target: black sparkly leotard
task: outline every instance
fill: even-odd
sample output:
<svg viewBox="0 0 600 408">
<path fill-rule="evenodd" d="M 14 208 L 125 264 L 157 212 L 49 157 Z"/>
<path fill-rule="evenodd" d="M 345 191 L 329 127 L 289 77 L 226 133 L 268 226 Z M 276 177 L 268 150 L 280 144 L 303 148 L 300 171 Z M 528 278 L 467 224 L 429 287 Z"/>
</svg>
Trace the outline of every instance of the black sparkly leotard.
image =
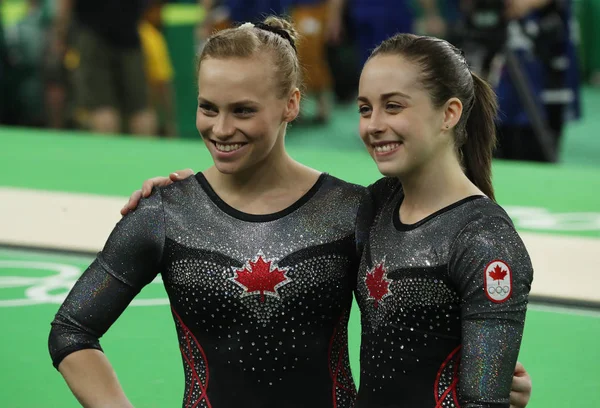
<svg viewBox="0 0 600 408">
<path fill-rule="evenodd" d="M 518 355 L 524 324 L 528 295 L 532 279 L 532 266 L 524 245 L 503 209 L 485 196 L 469 197 L 437 212 L 413 225 L 403 225 L 399 218 L 399 209 L 403 198 L 402 187 L 397 180 L 385 178 L 371 187 L 375 205 L 375 217 L 364 252 L 357 280 L 357 297 L 362 317 L 361 374 L 357 408 L 379 408 L 508 407 L 513 372 Z"/>
<path fill-rule="evenodd" d="M 157 190 L 147 199 L 142 200 L 137 210 L 120 221 L 102 251 L 74 286 L 52 323 L 49 345 L 55 367 L 69 354 L 80 349 L 101 349 L 98 339 L 106 332 L 140 290 L 160 273 L 169 297 L 180 346 L 185 375 L 184 407 L 353 407 L 356 392 L 349 366 L 347 342 L 347 324 L 358 262 L 355 226 L 360 201 L 368 195 L 366 189 L 323 174 L 313 188 L 289 209 L 271 215 L 249 215 L 233 209 L 218 197 L 200 172 L 196 177 Z"/>
</svg>

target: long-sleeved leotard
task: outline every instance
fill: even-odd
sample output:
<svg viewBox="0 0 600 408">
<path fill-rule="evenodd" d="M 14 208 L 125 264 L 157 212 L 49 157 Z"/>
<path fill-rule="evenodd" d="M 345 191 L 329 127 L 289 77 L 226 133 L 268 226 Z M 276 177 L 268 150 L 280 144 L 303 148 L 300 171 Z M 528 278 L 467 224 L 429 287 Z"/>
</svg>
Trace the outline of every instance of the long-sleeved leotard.
<svg viewBox="0 0 600 408">
<path fill-rule="evenodd" d="M 249 215 L 231 208 L 215 194 L 200 172 L 197 176 L 156 191 L 147 199 L 142 200 L 138 209 L 121 220 L 111 235 L 102 251 L 76 284 L 55 317 L 48 342 L 55 367 L 69 354 L 80 349 L 101 349 L 98 339 L 106 332 L 140 290 L 160 273 L 170 300 L 185 372 L 184 407 L 352 407 L 356 393 L 349 365 L 347 343 L 347 324 L 358 263 L 355 226 L 360 201 L 366 197 L 367 190 L 324 174 L 309 192 L 290 208 L 271 215 Z"/>
<path fill-rule="evenodd" d="M 529 256 L 508 215 L 496 204 L 484 196 L 469 197 L 436 213 L 413 225 L 402 224 L 399 217 L 399 208 L 404 196 L 399 181 L 392 179 L 382 179 L 372 187 L 375 217 L 358 274 L 357 299 L 362 313 L 361 373 L 357 407 L 379 408 L 508 407 L 513 372 L 518 355 L 533 272 Z"/>
</svg>

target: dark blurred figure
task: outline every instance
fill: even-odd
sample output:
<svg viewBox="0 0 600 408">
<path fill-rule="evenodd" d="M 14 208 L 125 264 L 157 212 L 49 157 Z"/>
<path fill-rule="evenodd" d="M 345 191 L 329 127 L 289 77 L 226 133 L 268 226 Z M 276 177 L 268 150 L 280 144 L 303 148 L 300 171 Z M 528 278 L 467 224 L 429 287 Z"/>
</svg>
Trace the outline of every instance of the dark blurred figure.
<svg viewBox="0 0 600 408">
<path fill-rule="evenodd" d="M 197 33 L 198 41 L 201 42 L 209 36 L 215 31 L 233 27 L 246 22 L 257 23 L 262 21 L 265 16 L 270 15 L 283 15 L 289 12 L 293 0 L 198 0 L 198 4 L 205 10 L 205 16 L 198 28 Z"/>
<path fill-rule="evenodd" d="M 6 115 L 5 110 L 7 102 L 8 97 L 7 82 L 8 58 L 5 41 L 2 8 L 0 6 L 0 124 L 6 124 Z M 1 0 L 0 5 L 1 6 Z"/>
<path fill-rule="evenodd" d="M 350 99 L 354 100 L 361 69 L 368 58 L 372 50 L 384 40 L 397 33 L 404 32 L 415 32 L 418 26 L 421 33 L 438 36 L 442 36 L 445 31 L 445 21 L 440 15 L 436 0 L 418 0 L 415 4 L 423 9 L 423 19 L 418 22 L 414 0 L 329 0 L 328 37 L 330 58 L 335 83 L 334 88 L 340 100 Z M 352 95 L 345 94 L 344 89 L 352 89 Z"/>
<path fill-rule="evenodd" d="M 336 38 L 332 38 L 329 31 L 326 47 L 326 56 L 330 71 L 335 73 L 332 77 L 332 89 L 337 103 L 348 104 L 355 104 L 361 68 L 359 60 L 359 52 L 356 43 L 356 32 L 347 29 L 342 31 L 341 35 Z M 340 24 L 342 29 L 351 25 L 351 20 L 349 11 L 347 6 L 343 6 L 341 10 L 337 12 L 342 14 Z M 329 21 L 335 18 L 330 13 L 328 24 L 328 30 L 331 30 Z"/>
<path fill-rule="evenodd" d="M 15 24 L 3 31 L 2 48 L 2 71 L 4 96 L 3 101 L 3 124 L 12 125 L 37 127 L 46 126 L 46 121 L 44 99 L 44 85 L 42 71 L 45 39 L 45 35 L 42 6 L 40 0 L 27 0 L 25 16 Z"/>
<path fill-rule="evenodd" d="M 58 62 L 66 54 L 69 29 L 75 32 L 73 45 L 77 55 L 77 68 L 74 73 L 74 81 L 77 103 L 88 112 L 88 127 L 94 131 L 106 133 L 121 133 L 125 122 L 128 133 L 139 135 L 156 135 L 156 117 L 150 108 L 143 55 L 138 30 L 138 26 L 147 4 L 146 0 L 58 0 L 54 30 L 54 50 Z"/>
<path fill-rule="evenodd" d="M 497 93 L 500 107 L 500 115 L 498 123 L 498 146 L 496 157 L 506 159 L 548 162 L 557 161 L 565 122 L 579 116 L 579 83 L 576 53 L 572 37 L 572 0 L 462 0 L 459 5 L 463 14 L 458 30 L 452 30 L 454 34 L 461 33 L 450 40 L 463 48 L 472 69 L 481 74 L 493 85 Z"/>
</svg>

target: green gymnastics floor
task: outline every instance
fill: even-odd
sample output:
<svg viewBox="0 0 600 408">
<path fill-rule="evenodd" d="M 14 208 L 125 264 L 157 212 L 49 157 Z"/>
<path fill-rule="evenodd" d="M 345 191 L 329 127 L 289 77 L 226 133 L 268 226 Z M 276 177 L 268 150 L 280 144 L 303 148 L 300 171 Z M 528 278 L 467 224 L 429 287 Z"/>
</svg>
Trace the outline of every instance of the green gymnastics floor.
<svg viewBox="0 0 600 408">
<path fill-rule="evenodd" d="M 153 140 L 0 128 L 0 325 L 2 332 L 0 339 L 0 408 L 78 407 L 59 374 L 51 366 L 46 344 L 50 321 L 70 284 L 91 262 L 93 254 L 62 251 L 25 248 L 14 238 L 24 229 L 44 228 L 43 222 L 27 223 L 36 215 L 31 206 L 44 205 L 45 196 L 21 201 L 7 201 L 14 192 L 84 194 L 90 199 L 110 196 L 122 200 L 146 178 L 186 167 L 201 170 L 211 159 L 197 140 Z M 551 165 L 497 162 L 494 169 L 498 201 L 509 208 L 520 233 L 560 243 L 547 252 L 548 257 L 559 255 L 567 261 L 559 268 L 545 265 L 536 270 L 535 282 L 546 281 L 547 291 L 536 292 L 529 310 L 520 358 L 533 377 L 534 390 L 530 408 L 600 407 L 600 346 L 600 304 L 595 296 L 600 283 L 600 264 L 593 249 L 588 260 L 573 257 L 566 249 L 573 242 L 584 242 L 592 248 L 600 248 L 600 120 L 589 114 L 585 122 L 570 126 L 563 148 L 563 164 Z M 179 407 L 183 390 L 183 373 L 174 327 L 161 282 L 155 282 L 147 287 L 105 336 L 102 343 L 117 372 L 127 394 L 136 407 Z M 378 178 L 378 173 L 354 135 L 355 113 L 349 108 L 340 110 L 335 122 L 323 129 L 293 128 L 288 137 L 291 155 L 306 164 L 356 183 L 367 184 Z M 359 322 L 355 308 L 350 327 L 351 355 L 354 374 L 358 374 Z M 564 282 L 578 282 L 590 289 L 589 295 L 579 296 L 577 290 L 566 295 Z M 584 97 L 592 109 L 600 99 L 596 91 L 588 91 Z M 57 227 L 47 242 L 48 247 L 66 231 Z"/>
</svg>

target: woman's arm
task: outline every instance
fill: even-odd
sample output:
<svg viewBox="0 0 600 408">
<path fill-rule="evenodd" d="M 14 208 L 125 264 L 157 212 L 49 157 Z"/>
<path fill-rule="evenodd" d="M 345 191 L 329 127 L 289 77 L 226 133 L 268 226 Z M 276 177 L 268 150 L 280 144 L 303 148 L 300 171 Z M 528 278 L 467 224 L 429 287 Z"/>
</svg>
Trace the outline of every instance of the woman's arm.
<svg viewBox="0 0 600 408">
<path fill-rule="evenodd" d="M 141 289 L 155 278 L 161 265 L 165 237 L 164 218 L 161 195 L 155 192 L 149 199 L 142 201 L 138 210 L 122 219 L 111 234 L 103 250 L 78 280 L 61 306 L 53 320 L 48 343 L 53 364 L 58 369 L 81 404 L 86 407 L 126 407 L 130 406 L 108 360 L 103 354 L 99 340 L 102 336 L 118 318 Z"/>
<path fill-rule="evenodd" d="M 459 375 L 459 398 L 462 407 L 471 408 L 487 407 L 508 408 L 512 382 L 521 342 L 529 293 L 533 275 L 531 263 L 524 245 L 511 223 L 506 219 L 499 217 L 485 217 L 468 225 L 460 234 L 453 246 L 453 255 L 450 265 L 450 275 L 461 295 L 462 345 Z"/>
<path fill-rule="evenodd" d="M 128 408 L 133 406 L 127 398 L 108 359 L 101 351 L 93 349 L 83 349 L 68 355 L 60 364 L 58 368 L 68 385 L 70 389 L 79 402 L 84 407 L 101 407 Z"/>
</svg>

